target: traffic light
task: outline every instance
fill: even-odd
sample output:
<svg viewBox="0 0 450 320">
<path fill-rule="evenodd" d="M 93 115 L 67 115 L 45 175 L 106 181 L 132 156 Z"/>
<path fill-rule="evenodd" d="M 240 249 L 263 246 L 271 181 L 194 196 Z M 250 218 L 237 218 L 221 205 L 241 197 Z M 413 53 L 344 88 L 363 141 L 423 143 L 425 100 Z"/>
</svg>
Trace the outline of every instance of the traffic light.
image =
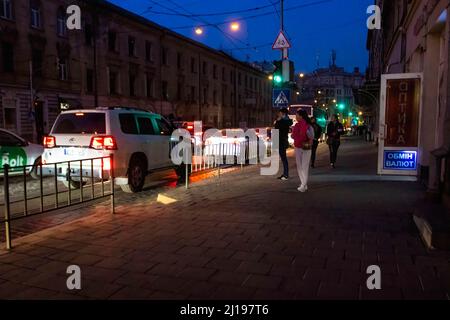
<svg viewBox="0 0 450 320">
<path fill-rule="evenodd" d="M 345 104 L 344 103 L 340 103 L 338 106 L 339 110 L 343 111 L 345 108 Z"/>
<path fill-rule="evenodd" d="M 282 61 L 274 61 L 275 71 L 274 69 L 273 78 L 273 83 L 275 87 L 280 87 L 284 83 L 283 78 L 283 72 Z"/>
</svg>

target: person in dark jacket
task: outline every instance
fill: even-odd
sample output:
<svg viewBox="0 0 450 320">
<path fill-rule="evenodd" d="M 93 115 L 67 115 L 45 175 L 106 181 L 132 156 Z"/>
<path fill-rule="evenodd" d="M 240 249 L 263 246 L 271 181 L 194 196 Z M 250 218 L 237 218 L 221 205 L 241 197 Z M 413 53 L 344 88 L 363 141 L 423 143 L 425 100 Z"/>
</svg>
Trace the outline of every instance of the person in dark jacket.
<svg viewBox="0 0 450 320">
<path fill-rule="evenodd" d="M 312 168 L 316 167 L 315 166 L 315 162 L 317 149 L 319 144 L 319 141 L 322 135 L 322 133 L 323 131 L 321 126 L 317 124 L 317 122 L 315 117 L 312 117 L 311 120 L 311 126 L 313 127 L 314 131 L 314 138 L 312 146 L 311 165 Z"/>
<path fill-rule="evenodd" d="M 278 112 L 278 117 L 274 124 L 274 128 L 279 130 L 279 153 L 283 166 L 283 173 L 278 179 L 283 181 L 288 180 L 289 176 L 289 168 L 287 156 L 286 151 L 289 147 L 289 142 L 288 137 L 290 129 L 293 124 L 293 120 L 289 118 L 288 113 L 288 109 L 284 108 Z"/>
<path fill-rule="evenodd" d="M 337 115 L 333 115 L 330 122 L 327 127 L 327 143 L 329 147 L 330 153 L 330 159 L 331 167 L 335 169 L 335 164 L 337 159 L 337 155 L 340 145 L 340 138 L 344 131 L 343 125 L 339 122 L 339 119 Z"/>
</svg>

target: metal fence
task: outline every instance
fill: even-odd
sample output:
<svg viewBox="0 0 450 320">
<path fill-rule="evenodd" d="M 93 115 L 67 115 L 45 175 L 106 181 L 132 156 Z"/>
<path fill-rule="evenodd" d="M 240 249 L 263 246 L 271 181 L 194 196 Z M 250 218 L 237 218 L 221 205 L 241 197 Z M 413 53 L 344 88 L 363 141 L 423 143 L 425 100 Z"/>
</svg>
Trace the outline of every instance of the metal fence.
<svg viewBox="0 0 450 320">
<path fill-rule="evenodd" d="M 11 222 L 33 216 L 109 197 L 111 201 L 111 212 L 115 214 L 114 203 L 114 156 L 112 154 L 106 157 L 102 157 L 45 164 L 41 164 L 37 167 L 38 183 L 38 189 L 36 193 L 30 192 L 28 183 L 30 179 L 27 174 L 32 170 L 34 166 L 22 166 L 10 168 L 7 164 L 0 170 L 3 174 L 3 194 L 4 218 L 0 218 L 0 223 L 4 223 L 6 246 L 8 250 L 12 248 L 11 229 Z M 23 181 L 21 190 L 14 190 L 12 195 L 10 188 L 10 179 L 12 175 L 17 176 Z M 44 179 L 47 187 L 54 189 L 49 192 L 44 191 Z M 62 181 L 66 186 L 59 186 L 57 181 Z"/>
</svg>

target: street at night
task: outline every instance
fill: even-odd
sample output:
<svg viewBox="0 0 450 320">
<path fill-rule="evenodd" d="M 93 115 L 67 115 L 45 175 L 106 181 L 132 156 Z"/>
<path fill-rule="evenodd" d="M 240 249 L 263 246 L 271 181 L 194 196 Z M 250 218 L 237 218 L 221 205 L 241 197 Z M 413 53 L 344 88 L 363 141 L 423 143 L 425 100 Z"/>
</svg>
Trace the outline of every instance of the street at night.
<svg viewBox="0 0 450 320">
<path fill-rule="evenodd" d="M 83 312 L 85 300 L 108 301 L 104 308 L 113 314 L 143 308 L 158 319 L 279 319 L 298 318 L 311 302 L 382 300 L 399 301 L 450 300 L 450 29 L 448 0 L 249 0 L 245 1 L 139 0 L 0 0 L 0 301 L 29 300 L 70 301 L 74 315 Z M 314 306 L 312 312 L 333 312 L 334 308 Z"/>
</svg>

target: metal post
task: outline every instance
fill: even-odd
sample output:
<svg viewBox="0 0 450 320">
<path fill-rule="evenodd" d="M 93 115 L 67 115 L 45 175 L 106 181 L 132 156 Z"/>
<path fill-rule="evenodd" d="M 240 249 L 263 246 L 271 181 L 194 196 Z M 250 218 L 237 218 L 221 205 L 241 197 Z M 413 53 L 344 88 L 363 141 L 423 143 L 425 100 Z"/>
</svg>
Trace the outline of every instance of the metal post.
<svg viewBox="0 0 450 320">
<path fill-rule="evenodd" d="M 11 241 L 10 219 L 10 213 L 9 180 L 9 164 L 8 166 L 7 164 L 3 166 L 4 172 L 4 194 L 5 210 L 4 215 L 5 213 L 5 235 L 6 249 L 9 250 L 12 248 Z"/>
<path fill-rule="evenodd" d="M 80 202 L 81 204 L 84 200 L 84 196 L 83 179 L 83 169 L 82 160 L 80 160 L 80 169 L 79 167 L 80 173 Z"/>
<path fill-rule="evenodd" d="M 188 189 L 189 185 L 189 177 L 188 175 L 189 169 L 188 167 L 189 165 L 186 161 L 185 168 L 185 188 Z"/>
<path fill-rule="evenodd" d="M 39 166 L 40 184 L 40 212 L 42 213 L 44 210 L 44 201 L 43 186 L 42 163 L 40 163 Z"/>
<path fill-rule="evenodd" d="M 92 158 L 91 161 L 91 194 L 92 192 L 91 197 L 93 199 L 95 198 L 95 194 L 94 177 L 94 173 L 93 164 L 94 160 Z"/>
<path fill-rule="evenodd" d="M 26 166 L 23 167 L 24 185 L 23 183 L 24 191 L 24 215 L 26 216 L 28 215 L 27 210 L 28 212 L 27 199 L 27 179 Z M 34 169 L 33 167 L 32 170 Z"/>
<path fill-rule="evenodd" d="M 59 202 L 58 187 L 57 170 L 57 165 L 55 162 L 54 167 L 54 178 L 55 196 L 56 208 L 60 207 L 59 206 Z"/>
<path fill-rule="evenodd" d="M 68 178 L 67 176 L 68 182 L 68 205 L 71 205 L 71 170 L 70 161 L 68 161 Z"/>
<path fill-rule="evenodd" d="M 114 173 L 114 164 L 115 166 L 114 159 L 114 154 L 111 153 L 110 156 L 110 170 L 111 188 L 111 213 L 114 214 L 115 214 L 115 199 L 114 182 L 114 178 L 115 180 Z"/>
</svg>

